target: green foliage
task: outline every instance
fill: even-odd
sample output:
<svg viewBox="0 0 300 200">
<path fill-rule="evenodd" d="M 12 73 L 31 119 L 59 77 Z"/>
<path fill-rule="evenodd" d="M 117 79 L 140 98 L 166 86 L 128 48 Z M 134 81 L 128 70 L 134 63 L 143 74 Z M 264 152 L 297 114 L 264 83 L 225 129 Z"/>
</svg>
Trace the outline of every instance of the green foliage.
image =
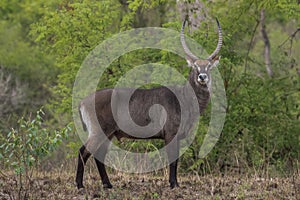
<svg viewBox="0 0 300 200">
<path fill-rule="evenodd" d="M 3 0 L 0 5 L 0 14 L 1 18 L 0 23 L 0 34 L 3 36 L 0 40 L 1 46 L 0 57 L 1 61 L 0 63 L 1 67 L 9 69 L 15 76 L 19 77 L 22 81 L 30 83 L 30 86 L 36 86 L 36 82 L 42 82 L 49 79 L 49 69 L 52 64 L 51 57 L 45 55 L 39 47 L 33 44 L 31 39 L 28 35 L 30 25 L 40 17 L 47 8 L 54 6 L 50 3 L 43 3 L 43 1 L 36 1 L 34 2 L 27 0 L 21 2 L 17 0 L 7 1 L 9 0 Z"/>
<path fill-rule="evenodd" d="M 240 155 L 238 156 L 242 163 L 258 169 L 268 169 L 269 166 L 282 167 L 276 165 L 276 161 L 279 158 L 287 159 L 291 155 L 295 158 L 299 158 L 300 143 L 299 139 L 299 135 L 296 134 L 299 129 L 299 124 L 295 112 L 297 108 L 291 102 L 298 102 L 295 93 L 299 88 L 299 83 L 297 85 L 286 78 L 279 78 L 276 80 L 264 80 L 252 75 L 245 75 L 233 97 L 229 96 L 231 102 L 231 106 L 228 111 L 228 119 L 223 134 L 221 148 L 224 148 L 223 144 L 233 147 L 232 151 Z M 228 156 L 226 160 L 234 161 Z M 292 168 L 285 168 L 290 170 Z M 234 128 L 227 129 L 230 127 Z"/>
<path fill-rule="evenodd" d="M 0 156 L 6 166 L 12 167 L 17 175 L 25 173 L 28 177 L 28 173 L 34 168 L 39 166 L 42 159 L 54 151 L 57 146 L 62 143 L 63 140 L 68 138 L 68 136 L 71 130 L 71 126 L 69 125 L 64 128 L 60 130 L 50 130 L 44 127 L 42 116 L 45 115 L 42 110 L 38 110 L 36 114 L 35 118 L 26 120 L 22 117 L 18 122 L 18 129 L 13 129 L 8 133 L 6 137 L 2 138 L 1 141 L 2 145 L 0 147 L 1 152 Z"/>
<path fill-rule="evenodd" d="M 300 145 L 299 136 L 299 89 L 299 75 L 292 68 L 299 65 L 297 54 L 290 49 L 298 49 L 298 41 L 294 37 L 293 46 L 288 44 L 282 48 L 278 48 L 289 35 L 285 32 L 293 33 L 300 21 L 299 15 L 289 14 L 300 8 L 296 1 L 280 1 L 276 2 L 268 1 L 247 1 L 231 2 L 220 1 L 216 3 L 208 2 L 212 16 L 217 16 L 221 23 L 224 35 L 224 44 L 221 51 L 221 64 L 218 68 L 222 73 L 227 93 L 228 106 L 226 122 L 219 142 L 205 159 L 198 159 L 197 154 L 203 139 L 209 119 L 207 115 L 202 118 L 196 139 L 182 159 L 183 168 L 200 172 L 214 171 L 219 172 L 255 170 L 262 174 L 274 173 L 279 172 L 285 174 L 291 173 L 300 157 L 299 152 Z M 260 12 L 264 8 L 267 12 L 267 20 L 277 20 L 275 24 L 270 23 L 269 33 L 271 44 L 272 68 L 277 77 L 271 79 L 267 77 L 264 66 L 263 43 L 260 38 L 259 26 Z M 213 50 L 215 37 L 207 28 L 206 23 L 197 31 L 193 31 L 192 37 L 209 49 Z M 278 25 L 287 30 L 278 29 Z M 279 23 L 288 23 L 284 25 Z"/>
<path fill-rule="evenodd" d="M 41 42 L 47 49 L 50 52 L 57 56 L 57 65 L 60 71 L 57 82 L 57 84 L 53 89 L 54 96 L 57 100 L 52 100 L 52 106 L 58 111 L 62 113 L 70 111 L 71 103 L 71 92 L 76 73 L 84 59 L 87 55 L 94 47 L 102 42 L 106 38 L 118 29 L 118 23 L 114 23 L 120 16 L 119 5 L 114 1 L 104 1 L 86 0 L 84 1 L 77 1 L 64 4 L 60 4 L 60 8 L 46 13 L 42 20 L 32 25 L 31 35 L 35 37 L 36 42 Z"/>
<path fill-rule="evenodd" d="M 41 83 L 48 81 L 50 77 L 48 76 L 52 62 L 49 57 L 43 56 L 39 48 L 31 46 L 30 42 L 23 40 L 22 26 L 16 25 L 12 26 L 9 22 L 4 21 L 0 21 L 0 33 L 3 37 L 0 38 L 1 47 L 0 52 L 0 57 L 1 61 L 0 66 L 10 72 L 14 74 L 14 76 L 18 78 L 25 83 L 27 82 L 32 88 L 33 86 L 35 93 L 38 88 L 42 88 L 42 84 L 40 85 L 36 85 L 37 81 Z"/>
<path fill-rule="evenodd" d="M 163 17 L 160 18 L 155 21 L 149 20 L 150 19 L 154 17 L 156 18 L 160 16 L 161 15 L 165 15 L 165 13 L 161 13 L 162 9 L 166 7 L 166 6 L 171 3 L 165 0 L 154 0 L 150 1 L 138 0 L 129 0 L 124 4 L 126 12 L 123 13 L 120 29 L 122 31 L 130 29 L 133 27 L 135 27 L 153 26 L 154 23 L 157 27 L 161 21 L 164 21 Z M 149 24 L 146 23 L 150 21 L 153 23 Z"/>
<path fill-rule="evenodd" d="M 237 168 L 241 170 L 252 169 L 267 173 L 271 168 L 286 173 L 300 157 L 299 124 L 300 89 L 299 76 L 300 50 L 299 33 L 293 37 L 288 37 L 299 28 L 300 18 L 299 3 L 295 0 L 262 1 L 252 0 L 220 1 L 202 1 L 206 15 L 198 28 L 189 28 L 187 33 L 210 53 L 214 50 L 217 39 L 215 17 L 219 18 L 223 31 L 224 44 L 220 53 L 222 57 L 219 68 L 226 88 L 228 104 L 226 123 L 219 142 L 206 158 L 198 159 L 198 153 L 206 133 L 210 117 L 208 109 L 201 118 L 197 136 L 192 145 L 181 158 L 181 169 L 203 173 L 207 172 L 232 170 Z M 176 3 L 163 0 L 148 1 L 136 0 L 123 1 L 69 0 L 31 1 L 5 0 L 0 2 L 0 34 L 4 36 L 0 40 L 0 69 L 22 81 L 22 85 L 28 85 L 26 92 L 27 106 L 34 102 L 33 108 L 45 103 L 53 115 L 48 119 L 58 123 L 65 124 L 71 120 L 71 93 L 76 74 L 81 64 L 90 51 L 107 38 L 120 31 L 147 26 L 159 26 L 180 30 L 181 22 Z M 25 166 L 34 166 L 63 139 L 50 129 L 42 127 L 41 111 L 35 120 L 19 120 L 19 128 L 11 131 L 5 139 L 8 140 L 1 147 L 7 153 L 14 149 L 7 164 L 15 166 L 16 172 L 22 174 Z M 153 49 L 142 49 L 123 55 L 112 63 L 100 79 L 98 88 L 113 87 L 125 73 L 136 66 L 149 63 L 167 64 L 186 76 L 189 70 L 186 66 L 185 60 L 172 53 Z M 274 77 L 270 79 L 265 71 L 263 52 L 264 46 L 260 31 L 260 13 L 263 8 L 266 14 L 265 22 L 271 45 L 271 58 Z M 119 145 L 134 152 L 151 151 L 163 146 L 163 142 L 152 141 L 134 142 Z M 77 153 L 79 145 L 73 137 L 67 146 L 72 152 L 70 157 Z M 158 79 L 164 78 L 159 71 L 154 71 L 152 75 Z M 1 126 L 5 124 L 9 117 L 5 116 L 1 118 Z M 23 106 L 16 116 L 27 111 Z M 28 154 L 28 149 L 35 149 L 33 153 Z M 190 3 L 196 1 L 184 1 Z"/>
<path fill-rule="evenodd" d="M 54 67 L 53 56 L 44 53 L 43 48 L 35 44 L 28 34 L 31 24 L 38 19 L 44 13 L 46 9 L 52 6 L 50 2 L 24 0 L 25 1 L 11 0 L 4 0 L 0 2 L 0 42 L 1 46 L 0 53 L 0 74 L 1 78 L 0 83 L 0 104 L 3 104 L 5 109 L 1 109 L 0 114 L 0 130 L 5 132 L 10 129 L 11 126 L 15 126 L 19 116 L 37 109 L 42 106 L 46 102 L 49 95 L 49 88 L 53 79 L 57 76 L 57 71 Z"/>
<path fill-rule="evenodd" d="M 31 179 L 35 170 L 37 170 L 37 173 L 42 160 L 43 159 L 55 150 L 57 146 L 61 144 L 64 139 L 67 139 L 70 132 L 72 130 L 70 125 L 69 125 L 62 129 L 58 130 L 51 130 L 44 127 L 43 120 L 44 113 L 42 110 L 38 110 L 34 118 L 26 120 L 22 117 L 18 122 L 18 126 L 16 129 L 12 129 L 6 136 L 1 138 L 0 154 L 0 158 L 8 169 L 14 169 L 15 175 L 18 181 L 13 190 L 18 191 L 16 199 L 26 199 L 30 190 Z"/>
</svg>

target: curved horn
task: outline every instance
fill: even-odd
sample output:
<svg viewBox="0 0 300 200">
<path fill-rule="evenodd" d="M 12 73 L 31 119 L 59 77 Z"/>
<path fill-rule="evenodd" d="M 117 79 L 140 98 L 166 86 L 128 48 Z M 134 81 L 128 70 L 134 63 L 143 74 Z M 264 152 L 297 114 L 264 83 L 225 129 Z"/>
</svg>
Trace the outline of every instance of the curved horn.
<svg viewBox="0 0 300 200">
<path fill-rule="evenodd" d="M 219 52 L 221 48 L 222 44 L 222 30 L 219 22 L 217 18 L 216 20 L 218 27 L 218 29 L 219 37 L 217 46 L 214 52 L 206 59 L 211 60 L 219 53 Z"/>
<path fill-rule="evenodd" d="M 187 45 L 185 41 L 185 37 L 184 32 L 185 24 L 187 20 L 184 20 L 182 26 L 180 35 L 180 39 L 182 46 L 184 50 L 187 55 L 188 56 L 192 59 L 194 60 L 198 60 L 197 56 L 196 56 L 191 52 L 187 46 Z"/>
</svg>

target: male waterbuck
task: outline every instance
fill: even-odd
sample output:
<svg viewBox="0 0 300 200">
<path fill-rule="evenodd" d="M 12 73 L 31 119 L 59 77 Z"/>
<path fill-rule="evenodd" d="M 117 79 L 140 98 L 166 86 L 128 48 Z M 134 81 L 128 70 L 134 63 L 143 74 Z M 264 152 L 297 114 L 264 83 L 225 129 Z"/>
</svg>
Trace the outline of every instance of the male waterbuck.
<svg viewBox="0 0 300 200">
<path fill-rule="evenodd" d="M 106 139 L 111 140 L 114 136 L 118 139 L 122 138 L 141 139 L 151 139 L 155 138 L 164 139 L 166 146 L 166 152 L 170 162 L 169 167 L 169 182 L 171 188 L 178 187 L 177 176 L 177 165 L 179 154 L 179 141 L 185 137 L 197 121 L 201 112 L 205 109 L 210 99 L 211 83 L 211 69 L 217 65 L 220 57 L 218 55 L 222 45 L 222 34 L 220 25 L 217 19 L 219 37 L 216 49 L 207 59 L 200 59 L 189 50 L 185 41 L 184 30 L 186 21 L 183 22 L 180 37 L 181 43 L 184 51 L 185 51 L 188 64 L 191 68 L 187 84 L 183 86 L 174 86 L 173 90 L 163 86 L 151 89 L 135 89 L 128 102 L 129 113 L 132 120 L 139 126 L 146 126 L 154 121 L 160 121 L 162 117 L 164 122 L 161 129 L 154 134 L 148 136 L 145 132 L 133 135 L 127 131 L 125 131 L 118 126 L 118 112 L 124 104 L 121 99 L 122 95 L 133 90 L 128 88 L 102 89 L 85 98 L 80 102 L 79 109 L 80 115 L 84 130 L 88 131 L 88 137 L 86 142 L 79 150 L 76 182 L 78 189 L 83 188 L 83 182 L 84 166 L 91 154 L 96 155 L 94 157 L 104 188 L 111 188 L 112 186 L 107 175 L 104 163 L 104 159 L 109 147 L 109 142 L 99 136 L 99 127 L 101 127 Z M 192 89 L 195 97 L 196 107 L 190 106 L 192 100 L 188 95 L 188 89 L 187 85 Z M 155 115 L 151 115 L 150 111 L 152 106 L 158 104 L 163 107 L 164 111 L 158 109 Z M 179 101 L 175 93 L 180 93 L 184 98 Z M 183 124 L 183 132 L 177 133 L 180 128 L 180 124 Z M 199 115 L 195 118 L 191 113 L 196 113 Z M 119 97 L 113 100 L 113 95 Z M 120 119 L 126 123 L 127 119 Z M 182 115 L 183 111 L 188 114 Z M 154 116 L 160 119 L 153 119 Z M 136 130 L 131 131 L 136 133 Z"/>
</svg>

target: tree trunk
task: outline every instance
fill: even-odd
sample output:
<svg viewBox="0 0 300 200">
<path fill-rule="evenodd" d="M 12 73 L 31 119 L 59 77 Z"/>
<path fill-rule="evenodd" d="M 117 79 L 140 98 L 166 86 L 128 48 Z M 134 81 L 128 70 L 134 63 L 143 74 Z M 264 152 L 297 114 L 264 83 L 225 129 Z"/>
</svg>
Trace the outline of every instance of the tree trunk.
<svg viewBox="0 0 300 200">
<path fill-rule="evenodd" d="M 271 77 L 273 76 L 273 72 L 271 66 L 270 49 L 270 42 L 266 31 L 265 20 L 265 11 L 263 8 L 261 11 L 261 31 L 264 43 L 264 57 L 266 69 L 269 76 Z"/>
</svg>

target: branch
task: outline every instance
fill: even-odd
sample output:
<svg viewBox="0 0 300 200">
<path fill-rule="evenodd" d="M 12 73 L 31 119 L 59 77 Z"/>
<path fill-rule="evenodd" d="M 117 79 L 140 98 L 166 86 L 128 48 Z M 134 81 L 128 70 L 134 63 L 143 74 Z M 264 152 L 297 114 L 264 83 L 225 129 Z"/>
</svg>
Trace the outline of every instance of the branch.
<svg viewBox="0 0 300 200">
<path fill-rule="evenodd" d="M 291 52 L 294 38 L 295 38 L 298 32 L 300 32 L 300 28 L 299 28 L 293 33 L 285 40 L 278 46 L 278 48 L 282 48 L 283 45 L 289 41 L 290 41 L 290 45 L 291 45 L 289 49 L 289 55 L 291 55 Z"/>
<path fill-rule="evenodd" d="M 300 28 L 299 28 L 293 33 L 285 40 L 277 47 L 280 48 L 289 40 L 294 39 L 297 33 L 300 32 Z"/>
</svg>

